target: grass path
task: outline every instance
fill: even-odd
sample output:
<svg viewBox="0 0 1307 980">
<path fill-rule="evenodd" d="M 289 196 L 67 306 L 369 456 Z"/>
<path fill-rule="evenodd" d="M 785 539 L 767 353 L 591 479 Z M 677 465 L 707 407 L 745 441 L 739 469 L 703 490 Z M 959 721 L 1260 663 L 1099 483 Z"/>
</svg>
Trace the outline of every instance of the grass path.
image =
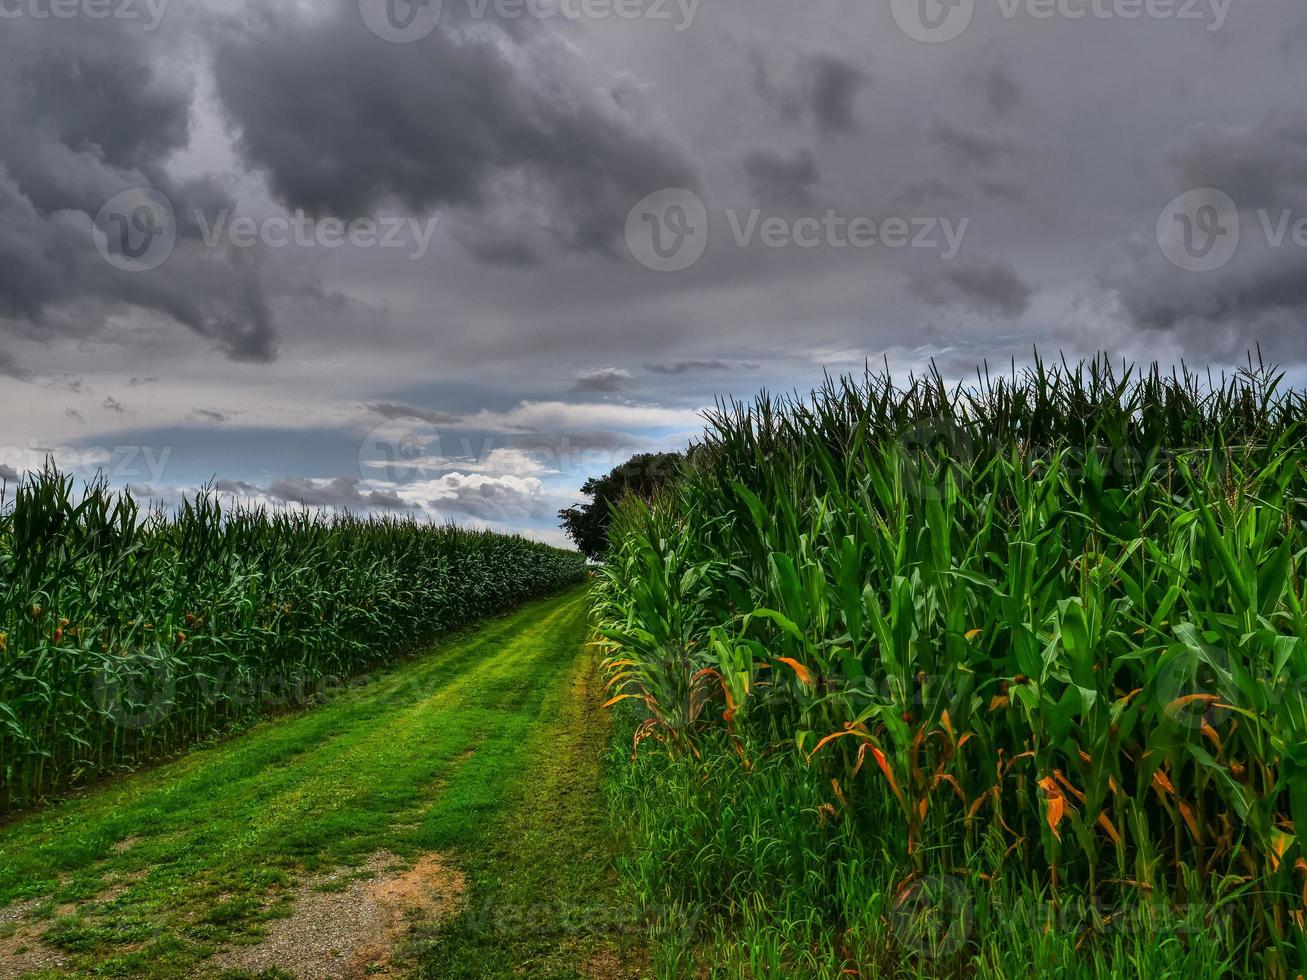
<svg viewBox="0 0 1307 980">
<path fill-rule="evenodd" d="M 213 953 L 262 938 L 272 921 L 291 912 L 291 900 L 306 877 L 342 866 L 360 866 L 382 849 L 412 862 L 434 851 L 468 877 L 465 911 L 438 928 L 414 928 L 398 967 L 440 977 L 621 975 L 639 961 L 601 926 L 610 911 L 613 878 L 599 783 L 607 738 L 599 712 L 596 656 L 586 648 L 586 592 L 581 588 L 535 604 L 459 637 L 311 711 L 261 724 L 245 734 L 0 827 L 0 941 L 5 913 L 20 907 L 41 925 L 43 946 L 62 963 L 41 976 L 222 976 Z"/>
</svg>

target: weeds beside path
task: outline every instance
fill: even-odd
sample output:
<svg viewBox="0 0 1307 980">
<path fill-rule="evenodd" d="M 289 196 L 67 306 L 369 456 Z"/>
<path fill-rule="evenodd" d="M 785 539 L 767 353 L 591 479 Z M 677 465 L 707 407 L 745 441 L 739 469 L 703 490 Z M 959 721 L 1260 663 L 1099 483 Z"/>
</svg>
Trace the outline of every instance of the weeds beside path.
<svg viewBox="0 0 1307 980">
<path fill-rule="evenodd" d="M 566 918 L 579 899 L 602 907 L 612 885 L 598 764 L 609 743 L 594 705 L 595 657 L 587 648 L 586 591 L 574 589 L 487 624 L 311 711 L 261 724 L 243 735 L 0 827 L 0 975 L 165 977 L 274 975 L 275 970 L 402 974 L 446 960 L 466 977 L 512 975 L 524 966 L 532 976 L 613 976 L 622 958 L 606 932 Z M 350 949 L 352 919 L 370 947 Z M 314 907 L 327 908 L 319 925 L 300 920 Z M 494 957 L 465 955 L 483 943 L 494 947 Z M 314 949 L 295 950 L 297 933 Z M 287 961 L 302 954 L 310 969 Z"/>
</svg>

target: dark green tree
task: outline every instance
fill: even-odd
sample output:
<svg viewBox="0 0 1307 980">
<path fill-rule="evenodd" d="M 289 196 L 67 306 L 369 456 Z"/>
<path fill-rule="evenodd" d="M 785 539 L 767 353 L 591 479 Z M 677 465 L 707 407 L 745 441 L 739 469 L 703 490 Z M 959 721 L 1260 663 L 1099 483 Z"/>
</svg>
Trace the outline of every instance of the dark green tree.
<svg viewBox="0 0 1307 980">
<path fill-rule="evenodd" d="M 559 511 L 561 525 L 582 553 L 592 560 L 601 560 L 608 549 L 607 533 L 613 505 L 629 494 L 636 494 L 647 500 L 679 473 L 684 458 L 678 453 L 637 454 L 604 476 L 587 480 L 581 489 L 581 493 L 591 498 L 591 502 Z"/>
</svg>

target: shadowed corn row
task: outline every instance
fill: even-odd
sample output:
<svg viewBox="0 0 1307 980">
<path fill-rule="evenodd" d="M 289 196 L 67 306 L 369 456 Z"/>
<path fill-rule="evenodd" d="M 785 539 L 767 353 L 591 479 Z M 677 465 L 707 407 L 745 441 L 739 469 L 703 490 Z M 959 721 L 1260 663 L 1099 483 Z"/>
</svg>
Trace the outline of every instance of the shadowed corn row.
<svg viewBox="0 0 1307 980">
<path fill-rule="evenodd" d="M 632 499 L 619 510 L 598 610 L 611 653 L 613 696 L 645 707 L 635 742 L 659 741 L 683 754 L 732 740 L 744 767 L 779 754 L 824 770 L 832 788 L 823 819 L 850 820 L 890 832 L 897 880 L 958 868 L 987 881 L 1019 881 L 1057 896 L 1118 899 L 1124 894 L 1234 905 L 1267 973 L 1284 975 L 1302 953 L 1307 889 L 1307 641 L 1302 579 L 1307 523 L 1303 393 L 1282 390 L 1280 374 L 1257 365 L 1223 380 L 1120 368 L 1102 358 L 1082 365 L 1045 365 L 953 389 L 933 373 L 897 386 L 886 374 L 828 382 L 808 399 L 771 398 L 719 405 L 680 482 L 651 506 Z"/>
<path fill-rule="evenodd" d="M 396 518 L 374 519 L 240 508 L 224 511 L 216 494 L 202 492 L 174 513 L 141 512 L 132 498 L 95 483 L 76 495 L 72 479 L 47 468 L 18 486 L 11 505 L 0 509 L 0 811 L 30 803 L 91 774 L 123 768 L 186 745 L 280 705 L 302 703 L 414 648 L 444 631 L 557 590 L 586 576 L 584 557 L 523 538 Z"/>
</svg>

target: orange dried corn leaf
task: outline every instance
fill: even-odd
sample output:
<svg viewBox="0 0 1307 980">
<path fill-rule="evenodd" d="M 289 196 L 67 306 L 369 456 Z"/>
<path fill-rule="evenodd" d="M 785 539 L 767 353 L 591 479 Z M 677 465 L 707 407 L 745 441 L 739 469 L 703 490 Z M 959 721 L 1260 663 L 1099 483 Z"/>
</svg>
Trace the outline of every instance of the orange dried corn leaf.
<svg viewBox="0 0 1307 980">
<path fill-rule="evenodd" d="M 1065 798 L 1055 779 L 1050 776 L 1039 780 L 1037 784 L 1045 792 L 1047 804 L 1046 815 L 1047 823 L 1055 838 L 1061 840 L 1059 825 L 1065 814 Z"/>
<path fill-rule="evenodd" d="M 1179 809 L 1184 820 L 1195 840 L 1201 840 L 1201 835 L 1194 811 L 1191 805 L 1183 801 L 1178 801 Z"/>
<path fill-rule="evenodd" d="M 615 696 L 603 703 L 602 707 L 605 708 L 609 707 L 623 700 L 630 698 L 640 698 L 644 695 L 632 693 L 623 693 Z"/>
<path fill-rule="evenodd" d="M 809 760 L 827 744 L 839 738 L 850 736 L 859 736 L 863 733 L 849 729 L 848 731 L 838 732 L 827 735 L 820 740 L 808 756 Z M 861 760 L 859 759 L 859 765 Z"/>
<path fill-rule="evenodd" d="M 899 802 L 906 808 L 907 804 L 903 793 L 883 752 L 876 746 L 867 743 L 873 756 Z"/>
<path fill-rule="evenodd" d="M 1159 769 L 1153 772 L 1152 779 L 1152 783 L 1155 789 L 1161 794 L 1169 794 L 1175 797 L 1175 788 L 1166 773 Z"/>
<path fill-rule="evenodd" d="M 1123 841 L 1119 832 L 1111 820 L 1106 813 L 1100 813 L 1097 822 L 1108 834 L 1114 843 L 1119 844 Z"/>
<path fill-rule="evenodd" d="M 785 664 L 790 667 L 795 673 L 799 681 L 806 686 L 812 686 L 814 683 L 813 675 L 807 667 L 793 658 L 781 657 L 776 657 L 777 661 Z"/>
</svg>

